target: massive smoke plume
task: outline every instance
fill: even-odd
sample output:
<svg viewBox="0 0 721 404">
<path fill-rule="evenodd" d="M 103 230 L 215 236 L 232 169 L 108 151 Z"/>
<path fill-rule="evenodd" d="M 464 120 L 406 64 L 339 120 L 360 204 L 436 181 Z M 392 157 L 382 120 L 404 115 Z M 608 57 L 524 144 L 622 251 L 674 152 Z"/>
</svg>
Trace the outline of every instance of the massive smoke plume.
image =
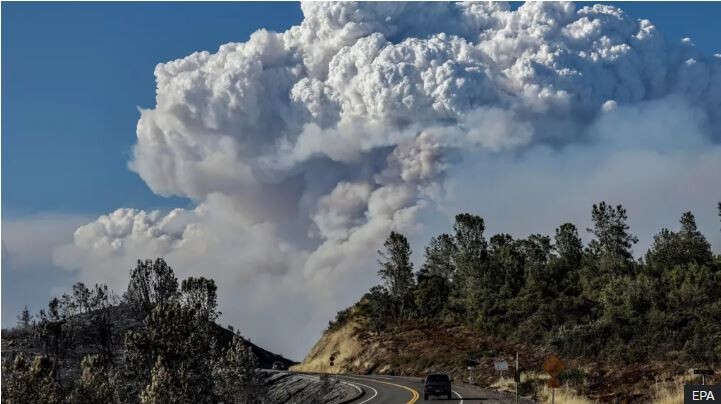
<svg viewBox="0 0 721 404">
<path fill-rule="evenodd" d="M 375 281 L 375 252 L 391 229 L 403 231 L 422 244 L 433 234 L 446 230 L 458 209 L 481 213 L 493 229 L 523 236 L 531 232 L 549 233 L 564 220 L 586 225 L 591 203 L 603 199 L 628 206 L 633 230 L 647 241 L 661 226 L 672 226 L 683 209 L 695 209 L 701 224 L 720 246 L 712 208 L 721 195 L 721 131 L 721 57 L 704 55 L 688 40 L 665 38 L 650 21 L 637 19 L 610 5 L 579 7 L 570 3 L 528 3 L 515 10 L 501 3 L 303 3 L 304 22 L 282 33 L 256 31 L 247 42 L 223 44 L 216 53 L 202 52 L 156 66 L 157 95 L 155 108 L 142 110 L 130 167 L 159 195 L 189 197 L 197 207 L 166 212 L 119 209 L 76 230 L 74 243 L 55 250 L 56 263 L 79 271 L 83 280 L 108 282 L 119 291 L 124 288 L 128 271 L 136 258 L 163 256 L 183 275 L 202 274 L 217 280 L 224 318 L 261 343 L 300 359 L 335 311 L 356 300 Z"/>
</svg>

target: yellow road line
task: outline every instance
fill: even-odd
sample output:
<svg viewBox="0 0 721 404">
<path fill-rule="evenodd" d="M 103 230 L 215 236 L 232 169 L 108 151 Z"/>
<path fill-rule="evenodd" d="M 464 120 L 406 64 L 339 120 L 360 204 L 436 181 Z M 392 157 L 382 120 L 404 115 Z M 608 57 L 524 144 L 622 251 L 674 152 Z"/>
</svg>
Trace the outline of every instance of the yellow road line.
<svg viewBox="0 0 721 404">
<path fill-rule="evenodd" d="M 413 404 L 420 399 L 420 395 L 415 389 L 402 385 L 380 380 L 368 378 L 361 378 L 346 376 L 342 377 L 358 380 L 368 381 L 372 381 L 377 383 L 381 383 L 401 388 L 411 392 L 412 396 L 411 400 L 410 400 L 404 404 Z"/>
</svg>

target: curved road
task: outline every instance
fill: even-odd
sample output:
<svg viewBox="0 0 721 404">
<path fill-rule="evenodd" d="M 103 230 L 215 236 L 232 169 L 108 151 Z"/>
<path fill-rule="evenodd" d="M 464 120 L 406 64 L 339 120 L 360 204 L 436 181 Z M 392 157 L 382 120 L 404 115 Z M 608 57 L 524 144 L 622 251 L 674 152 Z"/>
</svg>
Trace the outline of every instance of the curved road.
<svg viewBox="0 0 721 404">
<path fill-rule="evenodd" d="M 479 403 L 490 404 L 515 404 L 515 396 L 511 394 L 478 388 L 474 386 L 459 384 L 453 384 L 453 390 L 454 396 L 452 400 L 448 400 L 443 397 L 430 397 L 429 401 L 423 400 L 423 386 L 421 378 L 382 376 L 338 375 L 338 378 L 358 387 L 364 391 L 363 395 L 352 403 L 357 404 L 378 404 L 382 403 L 397 404 L 414 404 L 441 401 L 452 403 L 465 404 Z M 520 399 L 520 403 L 527 404 L 533 402 L 527 399 Z"/>
</svg>

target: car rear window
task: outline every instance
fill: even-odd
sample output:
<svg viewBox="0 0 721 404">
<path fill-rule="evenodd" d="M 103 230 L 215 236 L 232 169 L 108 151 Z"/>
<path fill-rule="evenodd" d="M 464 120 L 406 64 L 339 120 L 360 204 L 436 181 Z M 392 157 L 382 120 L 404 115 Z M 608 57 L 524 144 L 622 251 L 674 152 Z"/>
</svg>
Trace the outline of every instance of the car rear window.
<svg viewBox="0 0 721 404">
<path fill-rule="evenodd" d="M 429 375 L 427 378 L 428 381 L 433 382 L 445 382 L 449 381 L 449 379 L 447 375 L 443 374 L 442 375 L 436 374 L 438 375 Z"/>
</svg>

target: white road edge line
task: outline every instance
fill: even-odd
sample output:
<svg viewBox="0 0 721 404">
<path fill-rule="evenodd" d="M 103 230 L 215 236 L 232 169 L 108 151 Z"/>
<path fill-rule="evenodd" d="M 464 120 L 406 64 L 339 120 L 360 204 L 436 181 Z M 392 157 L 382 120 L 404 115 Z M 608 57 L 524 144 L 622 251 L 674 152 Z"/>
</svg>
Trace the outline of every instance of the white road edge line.
<svg viewBox="0 0 721 404">
<path fill-rule="evenodd" d="M 463 404 L 464 400 L 463 402 L 463 397 L 456 391 L 455 390 L 451 390 L 460 400 L 461 401 L 457 404 Z"/>
<path fill-rule="evenodd" d="M 345 383 L 349 384 L 350 385 L 360 392 L 362 395 L 363 391 L 358 385 L 357 385 L 353 383 L 345 381 Z"/>
<path fill-rule="evenodd" d="M 355 384 L 366 387 L 372 390 L 374 393 L 372 396 L 363 401 L 357 404 L 363 404 L 368 402 L 375 398 L 378 394 L 378 391 L 374 388 L 365 384 L 354 382 L 349 382 L 347 381 L 349 384 L 354 385 L 356 388 L 361 389 Z"/>
<path fill-rule="evenodd" d="M 363 375 L 362 377 L 367 379 L 370 380 L 379 379 L 386 380 L 390 380 L 390 381 L 394 380 L 394 378 L 377 375 Z M 402 377 L 397 377 L 400 378 Z"/>
</svg>

